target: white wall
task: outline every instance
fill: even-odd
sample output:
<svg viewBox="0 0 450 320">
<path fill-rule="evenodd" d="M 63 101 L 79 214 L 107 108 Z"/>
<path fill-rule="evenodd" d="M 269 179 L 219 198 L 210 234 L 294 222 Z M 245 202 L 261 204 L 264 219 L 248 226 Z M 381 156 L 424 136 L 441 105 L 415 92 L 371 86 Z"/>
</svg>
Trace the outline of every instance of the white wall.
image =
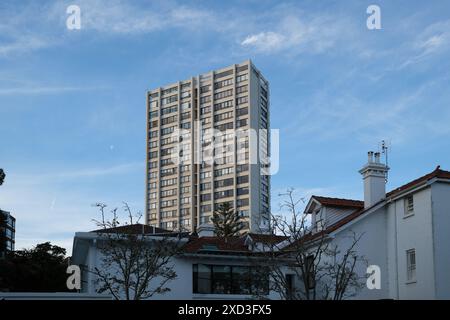
<svg viewBox="0 0 450 320">
<path fill-rule="evenodd" d="M 333 241 L 341 251 L 345 251 L 354 242 L 350 232 L 354 232 L 357 236 L 362 235 L 356 247 L 359 255 L 364 257 L 367 261 L 368 265 L 378 265 L 381 270 L 381 290 L 375 289 L 369 290 L 363 281 L 363 287 L 354 298 L 357 299 L 384 299 L 389 297 L 388 283 L 386 274 L 388 274 L 387 267 L 386 240 L 386 212 L 384 208 L 378 210 L 356 220 L 349 227 L 337 232 Z M 355 271 L 361 276 L 366 276 L 367 265 L 360 263 Z"/>
<path fill-rule="evenodd" d="M 350 209 L 352 210 L 339 208 L 329 207 L 327 207 L 322 210 L 325 210 L 327 226 L 331 226 L 340 220 L 344 218 L 352 213 L 356 211 L 356 209 Z"/>
<path fill-rule="evenodd" d="M 431 203 L 431 188 L 427 188 L 413 193 L 414 205 L 414 214 L 405 218 L 405 202 L 403 197 L 392 204 L 394 213 L 396 220 L 396 244 L 397 265 L 392 265 L 393 268 L 397 267 L 398 277 L 398 299 L 435 299 L 434 284 L 433 242 Z M 416 282 L 408 282 L 407 277 L 407 272 L 406 251 L 410 249 L 415 249 L 416 253 Z"/>
<path fill-rule="evenodd" d="M 442 183 L 434 183 L 431 187 L 432 204 L 433 214 L 432 218 L 434 235 L 434 261 L 435 283 L 436 286 L 435 293 L 437 299 L 450 299 L 450 252 L 449 248 L 450 240 L 450 184 Z"/>
<path fill-rule="evenodd" d="M 193 294 L 193 264 L 235 265 L 243 266 L 249 264 L 248 258 L 244 257 L 232 260 L 227 256 L 218 257 L 212 256 L 205 258 L 195 258 L 183 257 L 173 258 L 173 264 L 177 277 L 173 280 L 167 283 L 166 287 L 172 289 L 164 294 L 156 294 L 150 299 L 159 300 L 176 300 L 181 299 L 185 300 L 198 299 L 251 299 L 254 297 L 250 295 L 212 294 Z M 102 263 L 102 254 L 91 241 L 85 263 L 90 268 L 101 267 Z M 95 282 L 95 275 L 90 272 L 87 276 L 88 282 L 83 284 L 82 291 L 95 294 L 97 286 Z M 277 294 L 270 292 L 269 299 L 280 299 Z M 157 278 L 154 281 L 155 284 L 159 283 Z"/>
<path fill-rule="evenodd" d="M 359 234 L 365 233 L 358 246 L 359 253 L 369 258 L 369 264 L 379 265 L 381 269 L 381 290 L 369 290 L 365 288 L 358 294 L 357 298 L 370 299 L 390 298 L 397 299 L 423 299 L 450 298 L 450 251 L 448 250 L 450 221 L 450 184 L 436 183 L 429 187 L 424 188 L 413 193 L 414 205 L 414 214 L 405 218 L 405 197 L 396 200 L 386 206 L 348 226 L 345 230 L 352 230 Z M 416 281 L 407 281 L 407 272 L 406 251 L 410 249 L 416 249 Z M 336 235 L 336 242 L 344 248 L 349 242 L 341 240 L 344 230 Z"/>
</svg>

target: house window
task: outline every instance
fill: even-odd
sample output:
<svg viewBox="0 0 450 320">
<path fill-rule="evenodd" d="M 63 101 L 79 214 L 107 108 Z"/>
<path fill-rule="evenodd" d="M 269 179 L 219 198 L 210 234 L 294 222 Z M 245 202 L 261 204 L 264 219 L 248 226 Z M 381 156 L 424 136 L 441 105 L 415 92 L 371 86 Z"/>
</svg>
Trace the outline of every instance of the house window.
<svg viewBox="0 0 450 320">
<path fill-rule="evenodd" d="M 318 220 L 316 220 L 316 226 L 317 232 L 319 232 L 323 230 L 324 228 L 324 220 L 319 218 L 321 217 L 318 215 L 316 216 L 320 219 Z"/>
<path fill-rule="evenodd" d="M 286 296 L 288 300 L 293 299 L 294 281 L 294 275 L 292 274 L 286 274 Z"/>
<path fill-rule="evenodd" d="M 405 216 L 408 216 L 413 214 L 414 212 L 414 200 L 412 194 L 405 199 Z"/>
<path fill-rule="evenodd" d="M 254 267 L 244 266 L 216 265 L 194 264 L 193 267 L 193 293 L 212 294 L 268 294 L 268 278 L 266 274 Z"/>
<path fill-rule="evenodd" d="M 315 286 L 315 278 L 314 261 L 314 257 L 315 256 L 311 255 L 306 258 L 306 270 L 307 282 L 308 289 L 313 289 Z"/>
<path fill-rule="evenodd" d="M 415 281 L 416 279 L 416 258 L 415 249 L 411 249 L 406 251 L 407 261 L 407 280 L 410 281 Z"/>
</svg>

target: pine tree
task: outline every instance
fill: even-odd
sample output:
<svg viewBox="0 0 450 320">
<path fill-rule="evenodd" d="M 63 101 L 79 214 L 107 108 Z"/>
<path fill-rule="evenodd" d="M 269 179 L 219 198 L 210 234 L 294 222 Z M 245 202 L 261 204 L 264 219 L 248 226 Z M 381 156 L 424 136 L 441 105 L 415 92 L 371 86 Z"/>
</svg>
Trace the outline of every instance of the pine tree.
<svg viewBox="0 0 450 320">
<path fill-rule="evenodd" d="M 243 227 L 242 223 L 241 223 L 239 214 L 235 212 L 229 202 L 226 202 L 219 205 L 218 209 L 214 211 L 213 216 L 211 220 L 213 223 L 215 228 L 215 232 L 218 237 L 226 237 L 237 236 Z"/>
</svg>

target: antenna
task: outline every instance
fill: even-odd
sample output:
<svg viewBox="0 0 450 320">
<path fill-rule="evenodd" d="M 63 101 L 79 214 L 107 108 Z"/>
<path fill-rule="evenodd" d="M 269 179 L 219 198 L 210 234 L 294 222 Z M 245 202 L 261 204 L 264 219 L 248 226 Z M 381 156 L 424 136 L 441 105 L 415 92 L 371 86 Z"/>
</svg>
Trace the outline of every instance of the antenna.
<svg viewBox="0 0 450 320">
<path fill-rule="evenodd" d="M 390 148 L 390 142 L 386 141 L 387 140 L 382 140 L 380 144 L 381 146 L 381 152 L 384 156 L 385 160 L 385 164 L 387 168 L 388 166 L 388 160 L 389 160 L 388 156 L 388 152 Z M 385 178 L 386 184 L 388 181 L 388 171 L 386 171 L 386 175 Z"/>
</svg>

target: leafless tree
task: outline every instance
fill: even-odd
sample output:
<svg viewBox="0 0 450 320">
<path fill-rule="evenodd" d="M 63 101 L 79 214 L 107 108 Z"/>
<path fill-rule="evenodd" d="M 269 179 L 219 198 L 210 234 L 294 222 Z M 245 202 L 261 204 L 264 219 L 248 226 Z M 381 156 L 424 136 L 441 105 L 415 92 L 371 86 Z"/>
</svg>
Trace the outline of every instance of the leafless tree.
<svg viewBox="0 0 450 320">
<path fill-rule="evenodd" d="M 142 224 L 142 232 L 136 232 L 136 228 L 130 227 L 139 222 L 141 215 L 134 215 L 128 204 L 124 202 L 124 210 L 128 217 L 128 222 L 123 225 L 120 224 L 116 208 L 110 210 L 111 219 L 107 219 L 106 204 L 98 203 L 94 205 L 100 210 L 101 220 L 94 220 L 101 229 L 97 231 L 100 235 L 98 246 L 101 253 L 101 265 L 89 271 L 95 274 L 98 293 L 109 293 L 116 299 L 137 300 L 148 299 L 157 294 L 163 294 L 171 290 L 166 284 L 177 277 L 171 258 L 179 251 L 180 238 L 171 234 L 161 235 L 145 234 Z"/>
<path fill-rule="evenodd" d="M 265 273 L 262 277 L 268 278 L 270 290 L 277 293 L 283 299 L 290 300 L 343 299 L 355 292 L 362 286 L 362 277 L 356 272 L 358 264 L 365 263 L 364 257 L 359 255 L 355 248 L 362 235 L 353 235 L 350 245 L 345 248 L 340 248 L 331 241 L 326 230 L 317 231 L 310 223 L 308 216 L 300 210 L 300 200 L 295 199 L 292 189 L 281 195 L 284 199 L 281 208 L 284 214 L 271 216 L 271 230 L 274 235 L 282 236 L 283 241 L 271 241 L 264 243 L 259 253 L 263 258 L 258 261 L 260 271 Z M 293 284 L 291 278 L 298 280 Z"/>
<path fill-rule="evenodd" d="M 323 271 L 329 281 L 324 281 L 322 284 L 324 299 L 340 300 L 354 296 L 363 286 L 366 280 L 365 276 L 355 271 L 359 263 L 367 266 L 367 262 L 365 258 L 357 253 L 356 246 L 363 235 L 358 235 L 353 232 L 349 232 L 346 236 L 349 240 L 349 245 L 343 251 L 336 245 L 329 245 L 327 251 L 328 260 L 324 262 Z"/>
</svg>

